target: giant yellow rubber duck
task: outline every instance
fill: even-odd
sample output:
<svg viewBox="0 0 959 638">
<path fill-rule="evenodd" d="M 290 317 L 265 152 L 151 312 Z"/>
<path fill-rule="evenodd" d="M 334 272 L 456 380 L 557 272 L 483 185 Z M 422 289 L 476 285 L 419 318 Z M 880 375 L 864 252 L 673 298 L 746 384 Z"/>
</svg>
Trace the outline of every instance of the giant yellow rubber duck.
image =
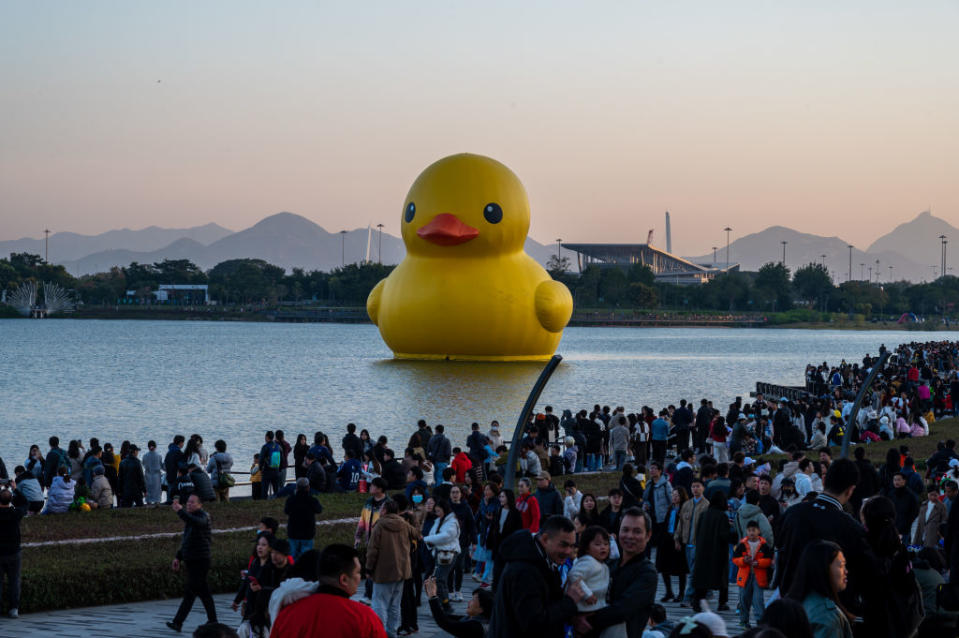
<svg viewBox="0 0 959 638">
<path fill-rule="evenodd" d="M 391 274 L 376 285 L 367 299 L 368 314 L 397 358 L 490 361 L 536 361 L 549 359 L 556 349 L 572 313 L 572 296 L 564 284 L 556 281 L 523 250 L 530 222 L 529 202 L 524 188 L 514 172 L 496 160 L 475 154 L 460 154 L 443 158 L 426 168 L 413 183 L 403 205 L 401 224 L 407 255 Z"/>
</svg>

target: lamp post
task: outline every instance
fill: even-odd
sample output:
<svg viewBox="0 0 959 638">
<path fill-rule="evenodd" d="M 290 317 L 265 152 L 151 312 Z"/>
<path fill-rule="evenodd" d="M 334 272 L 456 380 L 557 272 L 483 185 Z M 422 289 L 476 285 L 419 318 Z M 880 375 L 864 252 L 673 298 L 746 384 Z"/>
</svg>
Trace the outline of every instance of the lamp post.
<svg viewBox="0 0 959 638">
<path fill-rule="evenodd" d="M 44 260 L 45 262 L 49 263 L 49 255 L 48 250 L 49 236 L 51 231 L 49 229 L 45 229 L 44 232 L 45 237 Z"/>
<path fill-rule="evenodd" d="M 888 265 L 889 271 L 889 280 L 888 278 L 889 283 L 892 283 L 893 279 L 893 272 L 894 266 L 892 265 Z"/>
<path fill-rule="evenodd" d="M 382 265 L 382 230 L 384 226 L 381 222 L 377 226 L 379 232 L 378 243 L 378 263 Z"/>
<path fill-rule="evenodd" d="M 947 271 L 946 266 L 946 252 L 947 236 L 943 235 L 938 236 L 941 241 L 941 246 L 942 254 L 941 261 L 940 276 L 944 277 Z"/>
<path fill-rule="evenodd" d="M 713 246 L 715 247 L 712 247 L 713 254 L 713 258 L 712 262 L 714 269 L 717 262 L 717 253 L 718 247 Z"/>
<path fill-rule="evenodd" d="M 852 255 L 853 245 L 848 245 L 849 253 L 849 261 L 848 280 L 851 281 L 852 279 Z"/>
<path fill-rule="evenodd" d="M 875 262 L 876 266 L 876 270 L 875 271 L 876 275 L 876 279 L 877 283 L 881 278 L 880 261 L 881 260 L 878 259 L 877 258 Z"/>
<path fill-rule="evenodd" d="M 865 270 L 865 264 L 862 262 L 860 263 L 861 271 L 860 281 L 864 280 Z"/>
<path fill-rule="evenodd" d="M 723 230 L 727 233 L 726 252 L 726 270 L 728 271 L 730 263 L 730 253 L 729 249 L 730 243 L 730 233 L 732 229 L 728 226 Z"/>
<path fill-rule="evenodd" d="M 825 259 L 827 255 L 826 254 L 822 254 L 821 256 L 822 262 L 821 261 L 823 268 L 825 268 Z"/>
<path fill-rule="evenodd" d="M 782 247 L 782 265 L 785 266 L 786 258 L 786 247 L 788 243 L 786 240 L 782 240 L 784 241 L 781 241 Z"/>
<path fill-rule="evenodd" d="M 342 230 L 338 232 L 340 232 L 341 236 L 341 258 L 342 266 L 345 267 L 345 235 L 347 232 L 346 230 Z"/>
<path fill-rule="evenodd" d="M 562 238 L 558 238 L 556 239 L 557 245 L 557 260 L 559 261 L 561 257 L 560 254 Z"/>
</svg>

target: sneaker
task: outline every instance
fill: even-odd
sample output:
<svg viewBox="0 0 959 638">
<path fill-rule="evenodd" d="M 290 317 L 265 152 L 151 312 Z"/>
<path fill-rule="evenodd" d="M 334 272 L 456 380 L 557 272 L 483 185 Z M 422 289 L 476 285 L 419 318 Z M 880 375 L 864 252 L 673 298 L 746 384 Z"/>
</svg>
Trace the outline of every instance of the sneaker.
<svg viewBox="0 0 959 638">
<path fill-rule="evenodd" d="M 462 597 L 461 592 L 457 591 L 452 594 L 451 599 L 453 601 L 458 602 L 462 602 L 463 598 Z"/>
<path fill-rule="evenodd" d="M 370 599 L 364 596 L 360 598 L 358 602 L 369 607 L 371 607 L 372 604 Z"/>
<path fill-rule="evenodd" d="M 172 630 L 178 632 L 178 633 L 182 631 L 182 627 L 181 625 L 171 621 L 167 621 L 169 622 L 166 622 L 166 626 Z"/>
<path fill-rule="evenodd" d="M 8 613 L 9 618 L 15 619 L 19 617 L 18 608 L 11 608 Z"/>
<path fill-rule="evenodd" d="M 672 594 L 667 593 L 665 596 L 660 599 L 660 603 L 665 603 L 670 602 L 674 600 L 674 598 Z"/>
<path fill-rule="evenodd" d="M 482 580 L 481 576 L 477 574 L 474 572 L 475 573 L 471 573 L 471 577 L 474 582 L 482 582 Z"/>
</svg>

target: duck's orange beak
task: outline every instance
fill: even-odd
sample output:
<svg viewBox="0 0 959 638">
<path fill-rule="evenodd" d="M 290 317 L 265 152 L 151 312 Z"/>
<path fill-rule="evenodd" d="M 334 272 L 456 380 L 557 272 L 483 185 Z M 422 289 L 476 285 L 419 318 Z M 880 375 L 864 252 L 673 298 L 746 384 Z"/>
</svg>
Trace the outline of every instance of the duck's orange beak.
<svg viewBox="0 0 959 638">
<path fill-rule="evenodd" d="M 479 235 L 479 230 L 462 222 L 457 216 L 447 213 L 441 213 L 433 218 L 429 223 L 418 230 L 417 235 L 426 240 L 442 246 L 452 246 L 468 242 Z"/>
</svg>

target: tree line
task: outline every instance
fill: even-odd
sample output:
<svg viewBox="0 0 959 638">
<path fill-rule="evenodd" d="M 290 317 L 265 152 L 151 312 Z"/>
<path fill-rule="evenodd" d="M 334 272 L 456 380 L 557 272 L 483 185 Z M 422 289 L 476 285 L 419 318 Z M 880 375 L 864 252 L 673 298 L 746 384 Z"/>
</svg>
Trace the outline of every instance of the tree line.
<svg viewBox="0 0 959 638">
<path fill-rule="evenodd" d="M 569 259 L 552 256 L 546 266 L 552 277 L 568 285 L 577 308 L 781 313 L 795 309 L 861 315 L 865 317 L 899 315 L 910 311 L 920 316 L 954 314 L 959 307 L 959 277 L 946 276 L 929 283 L 848 281 L 835 286 L 825 266 L 814 262 L 792 271 L 781 263 L 766 263 L 756 272 L 724 272 L 704 285 L 684 286 L 656 280 L 650 268 L 636 263 L 627 269 L 590 265 L 580 273 L 569 272 Z M 395 267 L 370 263 L 347 265 L 328 272 L 295 268 L 290 271 L 260 259 L 231 259 L 204 271 L 189 260 L 166 260 L 150 264 L 133 263 L 104 272 L 74 277 L 63 266 L 46 263 L 39 255 L 15 253 L 0 261 L 0 290 L 11 291 L 25 281 L 52 281 L 73 292 L 79 302 L 88 304 L 149 303 L 160 284 L 208 284 L 210 298 L 225 305 L 264 304 L 311 301 L 322 305 L 363 306 L 371 289 Z"/>
<path fill-rule="evenodd" d="M 77 300 L 85 304 L 150 303 L 161 284 L 208 285 L 209 297 L 221 304 L 234 305 L 313 301 L 324 304 L 341 305 L 365 305 L 367 296 L 378 281 L 390 273 L 394 267 L 377 264 L 352 264 L 327 272 L 294 268 L 288 273 L 284 268 L 259 259 L 234 259 L 221 262 L 206 272 L 187 259 L 167 260 L 150 264 L 132 263 L 125 267 L 113 267 L 109 271 L 74 277 L 62 266 L 47 263 L 37 255 L 16 252 L 6 259 L 0 259 L 0 290 L 12 291 L 26 280 L 53 281 L 74 292 Z"/>
<path fill-rule="evenodd" d="M 899 315 L 910 312 L 919 315 L 954 315 L 959 308 L 959 278 L 945 275 L 930 283 L 849 281 L 836 285 L 825 267 L 818 263 L 810 263 L 793 271 L 780 263 L 768 262 L 756 272 L 737 272 L 721 273 L 704 285 L 684 286 L 656 280 L 652 271 L 645 265 L 633 265 L 627 269 L 589 265 L 579 274 L 568 272 L 568 260 L 554 257 L 547 263 L 550 274 L 570 287 L 577 308 L 669 309 L 674 310 L 776 313 L 802 309 L 826 313 L 856 314 L 866 317 Z"/>
</svg>

